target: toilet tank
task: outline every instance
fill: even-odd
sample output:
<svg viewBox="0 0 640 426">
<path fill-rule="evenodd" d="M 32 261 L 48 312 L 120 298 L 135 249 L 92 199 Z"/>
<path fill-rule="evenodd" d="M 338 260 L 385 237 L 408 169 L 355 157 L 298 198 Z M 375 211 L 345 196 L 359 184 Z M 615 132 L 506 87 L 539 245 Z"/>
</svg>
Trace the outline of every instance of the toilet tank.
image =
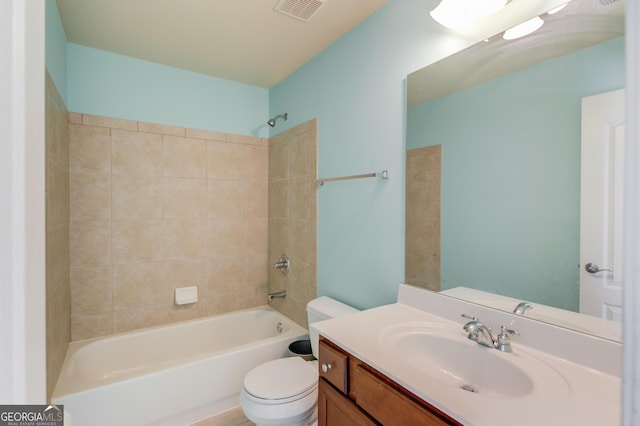
<svg viewBox="0 0 640 426">
<path fill-rule="evenodd" d="M 321 297 L 314 299 L 307 304 L 307 312 L 309 327 L 309 331 L 313 355 L 318 359 L 318 349 L 319 335 L 317 329 L 313 328 L 313 323 L 354 313 L 359 311 L 359 310 L 329 297 L 325 296 L 321 296 Z"/>
</svg>

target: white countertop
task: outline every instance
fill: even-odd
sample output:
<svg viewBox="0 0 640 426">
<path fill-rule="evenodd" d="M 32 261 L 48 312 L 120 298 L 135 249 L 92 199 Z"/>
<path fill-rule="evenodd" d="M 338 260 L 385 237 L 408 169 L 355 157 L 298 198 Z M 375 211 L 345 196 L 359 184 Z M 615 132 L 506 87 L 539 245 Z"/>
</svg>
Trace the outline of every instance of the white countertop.
<svg viewBox="0 0 640 426">
<path fill-rule="evenodd" d="M 513 353 L 495 352 L 509 362 L 520 362 L 519 358 L 544 365 L 543 370 L 556 372 L 550 380 L 546 378 L 527 395 L 516 397 L 486 396 L 481 393 L 473 393 L 443 383 L 413 366 L 389 348 L 383 337 L 388 329 L 409 323 L 436 323 L 449 329 L 451 333 L 460 333 L 461 340 L 477 345 L 467 339 L 462 326 L 466 320 L 453 321 L 400 302 L 313 324 L 320 334 L 363 361 L 369 364 L 427 402 L 464 424 L 478 426 L 523 425 L 591 425 L 598 426 L 619 424 L 621 414 L 621 378 L 535 349 L 512 341 Z M 485 348 L 491 352 L 496 349 Z"/>
</svg>

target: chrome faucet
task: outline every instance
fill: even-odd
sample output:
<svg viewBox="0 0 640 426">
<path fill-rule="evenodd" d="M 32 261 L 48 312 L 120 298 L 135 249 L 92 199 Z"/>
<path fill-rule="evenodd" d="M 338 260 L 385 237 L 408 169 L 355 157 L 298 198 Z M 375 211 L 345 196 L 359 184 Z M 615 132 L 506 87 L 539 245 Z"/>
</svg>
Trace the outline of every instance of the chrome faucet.
<svg viewBox="0 0 640 426">
<path fill-rule="evenodd" d="M 464 330 L 468 333 L 468 338 L 484 346 L 494 348 L 496 341 L 492 335 L 491 328 L 486 326 L 478 320 L 473 320 L 468 322 L 463 326 Z"/>
<path fill-rule="evenodd" d="M 272 293 L 268 294 L 268 301 L 271 301 L 276 298 L 286 298 L 286 290 L 282 290 L 282 291 L 276 293 Z"/>
<path fill-rule="evenodd" d="M 287 275 L 289 271 L 290 267 L 290 261 L 287 255 L 283 253 L 276 263 L 275 263 L 270 266 L 274 269 L 278 269 L 285 275 Z"/>
<path fill-rule="evenodd" d="M 525 312 L 530 309 L 534 309 L 532 305 L 524 301 L 519 303 L 516 307 L 513 312 L 514 313 L 518 315 L 524 316 Z"/>
<path fill-rule="evenodd" d="M 478 343 L 478 344 L 504 352 L 512 352 L 510 341 L 511 336 L 516 336 L 520 334 L 516 331 L 503 326 L 500 327 L 501 332 L 495 338 L 493 335 L 490 327 L 488 327 L 481 322 L 475 317 L 471 317 L 473 319 L 465 324 L 463 328 L 468 334 L 468 338 Z M 469 318 L 465 313 L 461 316 Z"/>
</svg>

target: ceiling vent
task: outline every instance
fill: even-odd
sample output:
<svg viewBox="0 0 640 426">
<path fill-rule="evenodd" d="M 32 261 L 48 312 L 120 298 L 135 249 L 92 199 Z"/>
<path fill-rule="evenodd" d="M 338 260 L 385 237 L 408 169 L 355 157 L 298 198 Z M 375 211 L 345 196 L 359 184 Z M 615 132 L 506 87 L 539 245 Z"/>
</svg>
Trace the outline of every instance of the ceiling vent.
<svg viewBox="0 0 640 426">
<path fill-rule="evenodd" d="M 318 11 L 327 0 L 280 0 L 273 9 L 275 11 L 301 21 L 308 22 Z"/>
</svg>

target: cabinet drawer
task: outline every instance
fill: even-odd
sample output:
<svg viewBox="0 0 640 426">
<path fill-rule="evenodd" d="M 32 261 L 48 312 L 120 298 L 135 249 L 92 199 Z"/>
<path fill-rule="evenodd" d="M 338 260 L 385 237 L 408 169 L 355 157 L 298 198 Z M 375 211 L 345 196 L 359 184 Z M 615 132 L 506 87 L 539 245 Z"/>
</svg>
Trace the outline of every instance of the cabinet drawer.
<svg viewBox="0 0 640 426">
<path fill-rule="evenodd" d="M 355 367 L 355 390 L 357 397 L 357 404 L 379 422 L 384 425 L 418 425 L 431 426 L 454 425 L 459 424 L 433 408 L 433 411 L 413 400 L 393 386 L 361 364 Z"/>
<path fill-rule="evenodd" d="M 321 340 L 319 346 L 319 375 L 324 378 L 339 390 L 345 394 L 348 394 L 348 355 L 337 348 L 328 344 L 325 340 Z"/>
</svg>

